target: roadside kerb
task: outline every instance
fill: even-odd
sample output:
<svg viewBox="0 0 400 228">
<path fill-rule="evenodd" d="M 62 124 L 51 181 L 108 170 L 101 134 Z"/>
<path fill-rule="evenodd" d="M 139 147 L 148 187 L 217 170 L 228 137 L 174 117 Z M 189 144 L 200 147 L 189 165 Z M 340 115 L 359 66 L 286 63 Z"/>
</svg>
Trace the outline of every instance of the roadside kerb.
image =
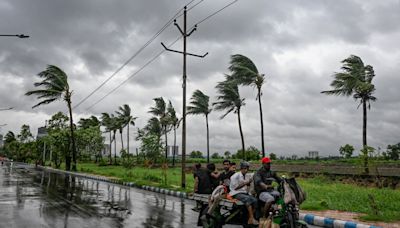
<svg viewBox="0 0 400 228">
<path fill-rule="evenodd" d="M 333 228 L 380 228 L 382 227 L 362 224 L 357 223 L 349 221 L 345 221 L 331 218 L 327 217 L 316 216 L 311 214 L 306 214 L 300 213 L 300 219 L 303 220 L 308 224 L 322 227 Z"/>
<path fill-rule="evenodd" d="M 133 187 L 145 190 L 168 195 L 172 196 L 187 199 L 192 200 L 194 199 L 185 192 L 171 190 L 157 187 L 144 185 L 138 185 L 133 182 L 126 182 L 101 176 L 97 176 L 75 172 L 69 171 L 65 171 L 56 169 L 49 167 L 38 166 L 36 167 L 38 168 L 64 174 L 68 174 L 95 180 L 117 184 L 124 185 L 124 186 Z M 345 221 L 331 218 L 327 217 L 316 216 L 311 214 L 300 213 L 300 219 L 305 221 L 308 224 L 322 227 L 333 228 L 380 228 L 382 227 L 362 224 L 357 223 L 349 221 Z M 28 164 L 34 167 L 34 165 Z"/>
</svg>

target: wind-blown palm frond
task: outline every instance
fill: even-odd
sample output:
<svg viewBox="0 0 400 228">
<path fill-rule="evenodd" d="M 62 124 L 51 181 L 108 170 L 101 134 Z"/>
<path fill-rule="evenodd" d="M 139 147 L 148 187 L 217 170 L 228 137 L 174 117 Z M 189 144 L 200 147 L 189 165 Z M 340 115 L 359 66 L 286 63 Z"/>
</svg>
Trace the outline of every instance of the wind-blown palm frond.
<svg viewBox="0 0 400 228">
<path fill-rule="evenodd" d="M 240 98 L 240 96 L 238 86 L 235 81 L 231 80 L 229 75 L 226 75 L 226 80 L 218 83 L 216 87 L 217 90 L 219 94 L 217 97 L 218 101 L 213 103 L 214 109 L 220 111 L 227 110 L 225 114 L 220 117 L 222 119 L 231 112 L 233 111 L 236 113 L 239 108 L 240 110 L 240 107 L 245 105 L 244 101 L 245 99 Z"/>
<path fill-rule="evenodd" d="M 199 114 L 208 115 L 212 110 L 213 109 L 209 108 L 209 96 L 205 95 L 202 91 L 198 90 L 195 90 L 191 98 L 190 104 L 191 105 L 187 106 L 187 114 L 196 115 L 201 115 Z"/>
<path fill-rule="evenodd" d="M 332 90 L 322 91 L 321 93 L 329 95 L 344 96 L 352 96 L 356 100 L 361 100 L 357 108 L 363 105 L 363 146 L 367 146 L 367 130 L 366 126 L 367 122 L 367 108 L 370 109 L 370 101 L 376 101 L 377 99 L 372 95 L 375 91 L 375 87 L 372 83 L 372 80 L 375 76 L 375 74 L 372 66 L 368 65 L 365 66 L 363 62 L 360 57 L 352 55 L 342 61 L 343 65 L 341 68 L 342 72 L 335 73 L 333 76 L 334 78 L 330 85 L 333 89 Z"/>
</svg>

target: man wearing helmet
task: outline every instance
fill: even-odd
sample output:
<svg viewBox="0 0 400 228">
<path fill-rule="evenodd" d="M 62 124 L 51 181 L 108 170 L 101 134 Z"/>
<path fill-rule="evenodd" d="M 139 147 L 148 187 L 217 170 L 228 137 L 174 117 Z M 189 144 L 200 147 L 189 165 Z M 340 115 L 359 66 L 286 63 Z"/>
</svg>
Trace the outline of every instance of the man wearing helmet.
<svg viewBox="0 0 400 228">
<path fill-rule="evenodd" d="M 261 201 L 265 202 L 265 206 L 263 211 L 264 215 L 269 211 L 271 206 L 275 199 L 275 197 L 277 197 L 281 194 L 272 187 L 272 181 L 275 181 L 279 183 L 283 180 L 277 176 L 276 172 L 272 171 L 271 168 L 271 160 L 269 157 L 265 157 L 260 161 L 262 162 L 262 166 L 254 175 L 254 179 L 255 189 L 258 197 Z"/>
<path fill-rule="evenodd" d="M 245 186 L 250 185 L 250 184 L 252 180 L 251 178 L 246 178 L 246 173 L 248 172 L 250 164 L 244 161 L 240 163 L 240 172 L 237 172 L 231 176 L 230 181 L 230 192 L 229 194 L 234 198 L 244 203 L 247 208 L 248 212 L 248 224 L 258 225 L 258 223 L 254 218 L 254 211 L 257 203 L 257 199 L 254 197 L 248 194 L 247 187 Z"/>
</svg>

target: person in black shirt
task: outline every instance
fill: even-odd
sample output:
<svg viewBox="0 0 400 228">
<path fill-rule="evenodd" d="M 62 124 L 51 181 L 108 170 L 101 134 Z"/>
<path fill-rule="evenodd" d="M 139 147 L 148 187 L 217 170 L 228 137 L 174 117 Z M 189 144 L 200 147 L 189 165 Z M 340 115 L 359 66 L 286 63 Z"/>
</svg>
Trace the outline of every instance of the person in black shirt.
<svg viewBox="0 0 400 228">
<path fill-rule="evenodd" d="M 277 176 L 276 172 L 272 171 L 271 168 L 271 160 L 269 157 L 265 157 L 261 160 L 262 162 L 262 167 L 255 173 L 254 178 L 255 189 L 258 197 L 261 201 L 265 202 L 264 211 L 263 209 L 264 215 L 269 211 L 271 206 L 275 199 L 276 196 L 277 198 L 280 194 L 279 192 L 275 190 L 272 186 L 272 181 L 275 181 L 279 183 L 283 180 L 281 178 Z"/>
<path fill-rule="evenodd" d="M 228 160 L 224 160 L 223 163 L 224 172 L 221 173 L 219 177 L 220 181 L 220 184 L 225 186 L 226 187 L 227 187 L 229 193 L 229 191 L 230 177 L 236 172 L 232 170 L 232 163 Z"/>
</svg>

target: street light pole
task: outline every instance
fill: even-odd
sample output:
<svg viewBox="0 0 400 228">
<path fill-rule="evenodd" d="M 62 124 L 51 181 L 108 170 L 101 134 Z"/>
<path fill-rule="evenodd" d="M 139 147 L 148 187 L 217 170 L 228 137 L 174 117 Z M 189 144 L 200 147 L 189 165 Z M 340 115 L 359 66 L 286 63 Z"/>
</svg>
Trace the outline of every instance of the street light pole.
<svg viewBox="0 0 400 228">
<path fill-rule="evenodd" d="M 3 35 L 5 34 L 0 34 L 0 36 L 7 37 L 13 37 L 24 38 L 28 38 L 31 36 L 22 34 L 11 35 L 7 34 Z"/>
</svg>

